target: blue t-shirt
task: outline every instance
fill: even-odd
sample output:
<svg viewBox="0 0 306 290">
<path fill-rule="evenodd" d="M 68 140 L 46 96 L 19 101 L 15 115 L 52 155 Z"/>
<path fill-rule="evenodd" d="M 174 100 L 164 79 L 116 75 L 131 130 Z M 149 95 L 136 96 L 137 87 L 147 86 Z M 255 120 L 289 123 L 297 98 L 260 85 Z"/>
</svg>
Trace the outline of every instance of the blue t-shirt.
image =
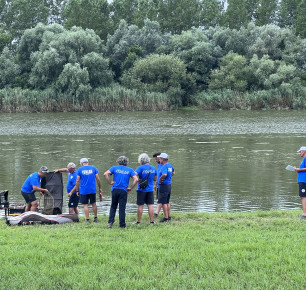
<svg viewBox="0 0 306 290">
<path fill-rule="evenodd" d="M 167 175 L 166 179 L 160 184 L 171 184 L 171 181 L 174 170 L 173 166 L 169 163 L 167 163 L 161 167 L 158 173 L 158 183 L 160 178 L 163 174 L 167 174 Z"/>
<path fill-rule="evenodd" d="M 156 175 L 157 177 L 157 171 L 155 167 L 151 165 L 147 164 L 139 166 L 136 170 L 135 170 L 139 177 L 139 179 L 146 179 L 150 171 L 150 174 L 148 180 L 148 185 L 145 189 L 141 189 L 138 184 L 138 186 L 137 191 L 146 192 L 151 192 L 155 189 L 153 189 L 154 185 L 154 179 Z"/>
<path fill-rule="evenodd" d="M 306 183 L 306 171 L 302 171 L 304 172 L 299 172 L 298 175 L 297 182 L 300 183 L 298 182 L 302 182 Z M 305 168 L 306 168 L 306 157 L 305 157 L 300 165 L 299 169 L 300 167 L 300 169 Z"/>
<path fill-rule="evenodd" d="M 77 175 L 77 171 L 73 172 L 75 173 L 69 173 L 68 175 L 68 179 L 66 187 L 67 191 L 68 194 L 71 190 L 72 190 L 76 183 Z"/>
<path fill-rule="evenodd" d="M 41 182 L 41 178 L 38 174 L 38 172 L 35 172 L 28 176 L 28 177 L 25 181 L 21 189 L 22 192 L 29 193 L 34 193 L 35 191 L 34 189 L 33 191 L 33 186 L 41 187 L 40 186 Z"/>
<path fill-rule="evenodd" d="M 81 195 L 90 194 L 96 193 L 96 182 L 95 177 L 99 172 L 97 168 L 93 166 L 89 165 L 88 165 L 80 167 L 77 171 L 77 176 L 80 176 L 80 180 L 79 191 Z"/>
<path fill-rule="evenodd" d="M 157 169 L 157 174 L 158 172 L 157 177 L 157 189 L 159 186 L 159 179 L 161 175 L 160 176 L 160 171 L 163 165 L 159 163 L 158 162 Z"/>
<path fill-rule="evenodd" d="M 115 181 L 115 182 L 112 187 L 111 190 L 116 189 L 122 189 L 126 191 L 127 193 L 127 189 L 129 186 L 129 181 L 130 177 L 132 177 L 136 175 L 135 171 L 131 168 L 126 166 L 120 165 L 116 166 L 114 166 L 109 169 L 110 172 L 114 175 L 113 177 L 113 181 Z"/>
</svg>

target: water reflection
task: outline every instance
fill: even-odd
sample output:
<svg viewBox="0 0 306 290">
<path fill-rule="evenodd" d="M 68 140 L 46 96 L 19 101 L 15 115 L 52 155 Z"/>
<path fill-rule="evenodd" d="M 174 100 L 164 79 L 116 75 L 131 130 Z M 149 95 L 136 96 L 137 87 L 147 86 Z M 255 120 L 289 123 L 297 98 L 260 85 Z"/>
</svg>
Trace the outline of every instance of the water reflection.
<svg viewBox="0 0 306 290">
<path fill-rule="evenodd" d="M 9 189 L 10 202 L 17 203 L 23 202 L 20 192 L 21 185 L 29 174 L 35 171 L 44 164 L 53 169 L 66 166 L 71 160 L 77 164 L 80 158 L 85 156 L 99 169 L 104 193 L 104 201 L 98 204 L 100 214 L 108 214 L 111 199 L 109 186 L 101 175 L 113 165 L 119 155 L 129 156 L 131 167 L 136 168 L 138 155 L 146 151 L 150 156 L 156 151 L 164 151 L 169 154 L 171 163 L 176 168 L 176 174 L 173 180 L 172 207 L 173 211 L 195 211 L 204 212 L 227 211 L 249 211 L 257 209 L 289 209 L 300 208 L 300 201 L 297 194 L 296 174 L 285 170 L 286 164 L 299 165 L 302 159 L 294 153 L 300 146 L 306 144 L 303 122 L 305 118 L 303 112 L 184 112 L 136 112 L 114 113 L 67 113 L 45 114 L 0 114 L 0 155 L 2 162 L 0 177 L 0 189 Z M 127 213 L 137 213 L 136 194 L 134 190 L 129 196 Z M 69 200 L 65 197 L 65 206 Z M 62 178 L 67 181 L 65 173 Z"/>
</svg>

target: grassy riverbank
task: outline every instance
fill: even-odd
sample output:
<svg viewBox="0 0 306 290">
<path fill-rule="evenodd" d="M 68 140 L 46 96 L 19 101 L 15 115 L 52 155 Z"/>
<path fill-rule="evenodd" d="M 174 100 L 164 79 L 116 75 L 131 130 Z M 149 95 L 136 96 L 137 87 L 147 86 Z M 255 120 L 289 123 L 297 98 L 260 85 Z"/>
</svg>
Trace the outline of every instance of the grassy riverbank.
<svg viewBox="0 0 306 290">
<path fill-rule="evenodd" d="M 306 247 L 305 238 L 306 220 L 298 220 L 301 211 L 277 211 L 259 212 L 247 213 L 187 213 L 183 214 L 173 213 L 173 220 L 167 224 L 149 225 L 147 215 L 144 215 L 142 225 L 136 226 L 130 224 L 136 220 L 134 215 L 127 216 L 128 228 L 119 229 L 117 222 L 111 230 L 106 227 L 107 217 L 101 215 L 99 224 L 86 224 L 83 218 L 80 223 L 59 225 L 7 226 L 4 219 L 0 219 L 0 241 L 1 257 L 0 275 L 1 287 L 8 289 L 122 289 L 144 289 L 148 288 L 169 289 L 205 289 L 304 289 L 306 285 L 304 272 L 306 267 Z"/>
</svg>

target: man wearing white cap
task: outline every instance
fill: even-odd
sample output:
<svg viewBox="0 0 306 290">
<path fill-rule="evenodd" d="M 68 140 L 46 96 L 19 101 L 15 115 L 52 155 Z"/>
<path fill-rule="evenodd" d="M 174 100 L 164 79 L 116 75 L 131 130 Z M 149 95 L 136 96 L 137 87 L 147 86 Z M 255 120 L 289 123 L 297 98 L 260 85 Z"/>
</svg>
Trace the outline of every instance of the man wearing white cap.
<svg viewBox="0 0 306 290">
<path fill-rule="evenodd" d="M 173 166 L 168 162 L 168 156 L 166 153 L 162 153 L 158 156 L 157 156 L 160 160 L 160 164 L 163 164 L 158 172 L 157 182 L 159 183 L 159 194 L 158 203 L 161 203 L 163 208 L 164 218 L 159 221 L 162 222 L 167 222 L 171 220 L 170 213 L 170 205 L 171 185 L 171 181 L 175 171 L 174 170 Z"/>
<path fill-rule="evenodd" d="M 81 166 L 77 172 L 77 177 L 75 189 L 80 196 L 80 203 L 84 205 L 84 211 L 86 219 L 86 222 L 90 223 L 89 214 L 89 209 L 88 204 L 90 201 L 94 215 L 94 222 L 98 222 L 97 212 L 96 197 L 96 180 L 99 188 L 99 194 L 102 195 L 101 181 L 98 174 L 99 172 L 97 168 L 89 164 L 88 159 L 83 157 L 80 161 Z"/>
<path fill-rule="evenodd" d="M 298 173 L 298 177 L 297 181 L 299 185 L 299 195 L 301 198 L 303 210 L 303 213 L 300 219 L 306 219 L 306 146 L 302 146 L 297 152 L 301 154 L 300 155 L 303 159 L 302 163 L 301 163 L 299 168 L 294 167 L 295 171 Z"/>
</svg>

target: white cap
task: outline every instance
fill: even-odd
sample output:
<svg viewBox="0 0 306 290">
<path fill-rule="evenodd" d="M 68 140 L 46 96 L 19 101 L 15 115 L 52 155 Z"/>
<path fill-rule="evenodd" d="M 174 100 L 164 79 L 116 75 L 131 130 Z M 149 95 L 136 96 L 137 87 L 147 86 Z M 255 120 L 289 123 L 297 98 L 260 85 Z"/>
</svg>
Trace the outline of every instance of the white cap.
<svg viewBox="0 0 306 290">
<path fill-rule="evenodd" d="M 167 159 L 168 159 L 168 155 L 165 153 L 162 153 L 156 157 L 160 158 Z"/>
<path fill-rule="evenodd" d="M 81 158 L 80 160 L 80 164 L 84 163 L 88 163 L 88 159 L 86 158 Z"/>
<path fill-rule="evenodd" d="M 302 151 L 306 151 L 306 146 L 301 146 L 303 147 L 299 147 L 301 148 L 297 151 L 298 153 Z"/>
</svg>

